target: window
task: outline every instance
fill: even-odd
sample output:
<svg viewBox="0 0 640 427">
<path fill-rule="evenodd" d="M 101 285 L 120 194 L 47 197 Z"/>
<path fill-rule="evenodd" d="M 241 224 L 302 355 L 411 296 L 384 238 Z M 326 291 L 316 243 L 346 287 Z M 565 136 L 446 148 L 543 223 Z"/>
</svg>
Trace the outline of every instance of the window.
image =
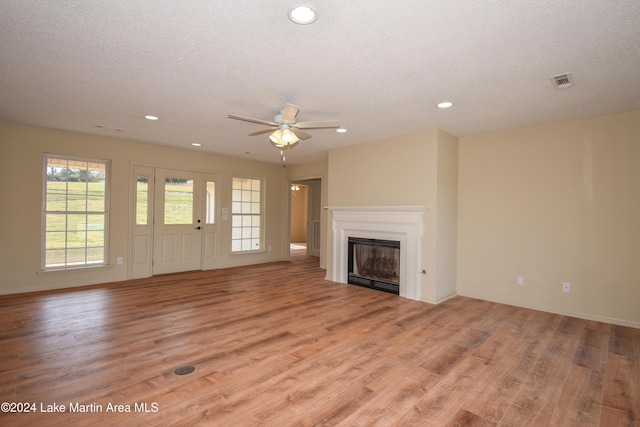
<svg viewBox="0 0 640 427">
<path fill-rule="evenodd" d="M 148 210 L 149 190 L 148 186 L 149 178 L 147 175 L 137 175 L 136 186 L 136 225 L 148 225 Z"/>
<path fill-rule="evenodd" d="M 257 251 L 262 249 L 262 180 L 256 179 L 234 177 L 232 185 L 232 252 L 236 252 Z"/>
<path fill-rule="evenodd" d="M 194 198 L 194 184 L 193 180 L 187 179 L 169 177 L 165 177 L 164 216 L 164 225 L 184 225 L 193 224 L 194 220 L 193 212 Z"/>
<path fill-rule="evenodd" d="M 215 181 L 207 181 L 206 186 L 206 224 L 215 224 Z"/>
<path fill-rule="evenodd" d="M 84 159 L 45 155 L 44 175 L 45 179 L 43 203 L 43 252 L 42 261 L 44 270 L 74 268 L 107 264 L 108 180 L 109 162 L 104 160 Z"/>
</svg>

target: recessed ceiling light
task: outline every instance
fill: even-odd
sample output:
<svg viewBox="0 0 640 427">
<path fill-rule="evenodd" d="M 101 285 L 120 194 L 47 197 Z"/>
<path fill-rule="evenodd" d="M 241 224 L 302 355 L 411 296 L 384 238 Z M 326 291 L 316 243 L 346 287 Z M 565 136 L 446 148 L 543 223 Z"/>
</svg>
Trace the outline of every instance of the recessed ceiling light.
<svg viewBox="0 0 640 427">
<path fill-rule="evenodd" d="M 437 107 L 443 109 L 449 108 L 453 106 L 453 103 L 448 101 L 444 101 L 437 104 Z"/>
<path fill-rule="evenodd" d="M 317 18 L 317 14 L 312 8 L 308 6 L 301 5 L 290 9 L 288 15 L 290 20 L 295 23 L 302 25 L 313 23 Z"/>
<path fill-rule="evenodd" d="M 336 132 L 341 133 L 346 133 L 347 131 L 347 129 L 343 128 L 340 128 L 336 129 Z"/>
<path fill-rule="evenodd" d="M 151 120 L 153 121 L 158 120 L 160 119 L 156 116 L 150 115 L 144 115 L 145 119 Z"/>
<path fill-rule="evenodd" d="M 201 146 L 201 143 L 195 143 L 195 142 L 191 144 L 192 146 L 199 147 Z"/>
</svg>

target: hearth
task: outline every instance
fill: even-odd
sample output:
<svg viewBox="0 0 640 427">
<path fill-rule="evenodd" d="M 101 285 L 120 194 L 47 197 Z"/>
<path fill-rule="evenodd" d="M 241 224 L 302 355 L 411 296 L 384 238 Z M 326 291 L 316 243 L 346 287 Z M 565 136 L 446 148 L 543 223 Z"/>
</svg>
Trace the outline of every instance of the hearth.
<svg viewBox="0 0 640 427">
<path fill-rule="evenodd" d="M 399 295 L 400 275 L 400 241 L 352 237 L 348 237 L 348 279 L 347 283 L 379 290 Z"/>
</svg>

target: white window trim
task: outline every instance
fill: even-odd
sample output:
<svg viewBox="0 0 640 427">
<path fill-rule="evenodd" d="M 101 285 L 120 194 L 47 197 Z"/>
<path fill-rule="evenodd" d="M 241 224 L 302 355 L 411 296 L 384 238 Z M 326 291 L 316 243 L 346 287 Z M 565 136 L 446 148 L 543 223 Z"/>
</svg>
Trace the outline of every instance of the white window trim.
<svg viewBox="0 0 640 427">
<path fill-rule="evenodd" d="M 252 215 L 258 215 L 260 219 L 260 249 L 243 250 L 235 251 L 233 249 L 233 237 L 231 237 L 231 248 L 230 254 L 233 255 L 252 254 L 265 252 L 265 202 L 266 188 L 265 179 L 261 177 L 256 177 L 240 175 L 232 175 L 232 194 L 233 192 L 233 178 L 257 180 L 260 181 L 260 213 Z M 233 204 L 234 200 L 232 196 L 231 200 L 232 206 L 230 210 L 231 212 L 231 228 L 233 233 L 233 221 L 234 215 L 244 215 L 242 214 L 234 214 L 233 209 Z"/>
<path fill-rule="evenodd" d="M 91 270 L 95 271 L 100 269 L 111 268 L 109 261 L 109 236 L 110 200 L 111 160 L 62 155 L 50 153 L 44 153 L 43 157 L 42 176 L 41 213 L 41 268 L 38 275 L 60 272 L 85 271 Z M 46 216 L 48 212 L 46 211 L 47 191 L 47 173 L 48 159 L 52 158 L 66 160 L 72 160 L 86 162 L 101 163 L 105 165 L 105 205 L 104 214 L 105 218 L 104 231 L 104 261 L 101 263 L 97 263 L 78 265 L 72 265 L 49 267 L 46 266 Z"/>
</svg>

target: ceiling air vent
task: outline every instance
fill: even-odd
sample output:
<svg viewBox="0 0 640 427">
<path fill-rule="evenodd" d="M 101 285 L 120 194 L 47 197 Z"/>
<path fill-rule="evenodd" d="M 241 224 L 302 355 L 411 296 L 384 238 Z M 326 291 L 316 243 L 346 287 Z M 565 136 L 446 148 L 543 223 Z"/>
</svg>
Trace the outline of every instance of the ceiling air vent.
<svg viewBox="0 0 640 427">
<path fill-rule="evenodd" d="M 564 74 L 560 74 L 552 76 L 551 77 L 551 78 L 554 84 L 554 87 L 558 89 L 565 89 L 570 87 L 573 86 L 573 81 L 570 75 L 570 73 L 562 73 Z"/>
<path fill-rule="evenodd" d="M 122 132 L 122 129 L 106 125 L 95 125 L 96 128 L 102 129 L 111 130 L 119 132 Z"/>
</svg>

